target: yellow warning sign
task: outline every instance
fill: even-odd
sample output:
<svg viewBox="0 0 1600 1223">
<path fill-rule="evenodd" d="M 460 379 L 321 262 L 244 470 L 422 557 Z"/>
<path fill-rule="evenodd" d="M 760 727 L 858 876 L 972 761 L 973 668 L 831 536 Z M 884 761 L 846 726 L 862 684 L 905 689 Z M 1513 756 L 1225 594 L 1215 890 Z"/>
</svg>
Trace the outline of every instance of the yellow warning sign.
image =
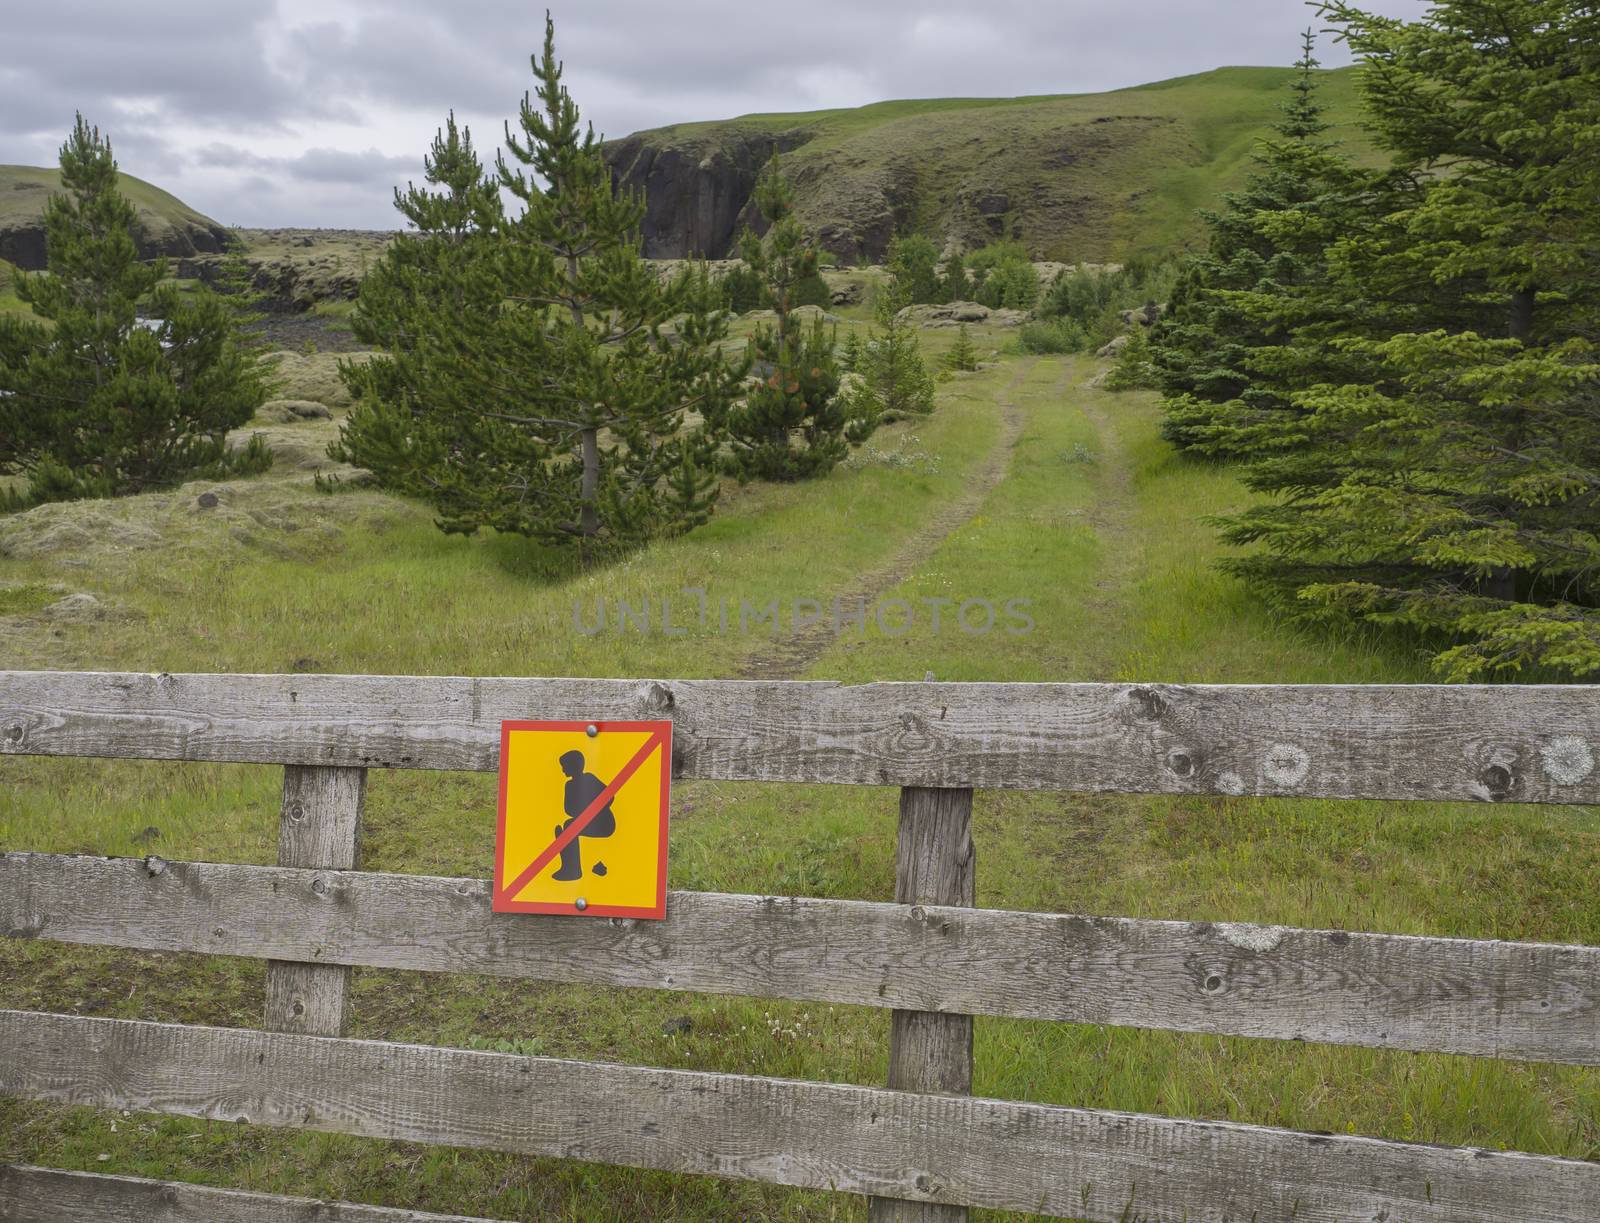
<svg viewBox="0 0 1600 1223">
<path fill-rule="evenodd" d="M 547 913 L 612 917 L 661 918 L 665 916 L 668 817 L 671 763 L 671 721 L 638 721 L 593 723 L 558 721 L 507 721 L 502 723 L 498 833 L 492 907 L 495 912 Z"/>
</svg>

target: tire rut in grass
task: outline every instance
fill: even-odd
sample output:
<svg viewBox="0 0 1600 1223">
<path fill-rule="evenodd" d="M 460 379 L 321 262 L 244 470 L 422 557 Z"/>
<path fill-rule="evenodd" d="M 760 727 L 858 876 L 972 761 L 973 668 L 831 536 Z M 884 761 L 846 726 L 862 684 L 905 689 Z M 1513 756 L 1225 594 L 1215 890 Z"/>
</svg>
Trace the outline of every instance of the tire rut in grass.
<svg viewBox="0 0 1600 1223">
<path fill-rule="evenodd" d="M 1130 462 L 1120 436 L 1106 409 L 1105 392 L 1085 388 L 1076 405 L 1097 436 L 1097 498 L 1086 518 L 1101 545 L 1103 560 L 1091 589 L 1084 593 L 1083 604 L 1095 611 L 1096 617 L 1119 622 L 1127 620 L 1130 591 L 1144 564 L 1139 544 L 1136 492 Z M 1095 674 L 1082 674 L 1078 678 L 1108 678 L 1118 659 L 1108 657 L 1096 660 Z"/>
<path fill-rule="evenodd" d="M 868 604 L 912 575 L 950 535 L 970 521 L 1007 472 L 1012 452 L 1025 425 L 1023 410 L 1012 401 L 1015 392 L 1038 362 L 1034 359 L 1023 363 L 996 399 L 1000 410 L 1000 428 L 995 444 L 972 475 L 960 495 L 937 510 L 884 564 L 863 574 L 831 595 L 824 606 Z M 736 675 L 748 679 L 792 679 L 800 677 L 837 638 L 832 626 L 824 621 L 756 651 L 741 664 Z"/>
</svg>

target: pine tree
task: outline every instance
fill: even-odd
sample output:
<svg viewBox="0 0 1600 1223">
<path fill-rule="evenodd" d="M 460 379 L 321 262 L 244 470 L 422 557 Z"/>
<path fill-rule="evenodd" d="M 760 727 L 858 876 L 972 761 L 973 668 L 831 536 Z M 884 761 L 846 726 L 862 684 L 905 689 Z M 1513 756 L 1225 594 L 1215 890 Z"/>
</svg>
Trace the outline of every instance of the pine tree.
<svg viewBox="0 0 1600 1223">
<path fill-rule="evenodd" d="M 912 304 L 932 303 L 940 298 L 940 280 L 937 269 L 939 253 L 932 241 L 919 235 L 909 235 L 893 239 L 889 248 L 887 265 L 896 293 Z"/>
<path fill-rule="evenodd" d="M 959 328 L 955 342 L 945 357 L 945 363 L 948 369 L 968 372 L 976 370 L 978 366 L 978 355 L 967 326 L 964 322 Z"/>
<path fill-rule="evenodd" d="M 643 200 L 615 190 L 596 134 L 583 127 L 555 56 L 553 24 L 548 18 L 543 52 L 533 60 L 537 99 L 524 97 L 516 133 L 507 123 L 508 159 L 498 159 L 496 183 L 524 205 L 518 217 L 497 216 L 484 199 L 466 140 L 437 142 L 430 174 L 446 191 L 396 203 L 434 209 L 416 247 L 396 257 L 371 304 L 374 332 L 388 331 L 389 367 L 380 366 L 365 389 L 374 408 L 350 418 L 342 448 L 383 480 L 424 495 L 436 506 L 442 530 L 469 533 L 485 526 L 576 547 L 586 556 L 690 529 L 706 520 L 717 496 L 716 454 L 724 419 L 742 372 L 720 354 L 728 317 L 703 265 L 664 282 L 639 253 Z M 446 274 L 431 276 L 427 260 L 440 260 Z"/>
<path fill-rule="evenodd" d="M 796 289 L 817 275 L 817 251 L 807 244 L 793 212 L 793 194 L 775 158 L 765 170 L 756 188 L 756 202 L 769 227 L 763 238 L 747 231 L 742 245 L 745 262 L 762 284 L 775 315 L 774 323 L 758 327 L 748 344 L 757 376 L 742 400 L 728 411 L 729 470 L 741 480 L 758 479 L 788 481 L 824 475 L 845 456 L 851 443 L 864 440 L 876 423 L 873 419 L 851 415 L 839 394 L 841 373 L 834 355 L 834 339 L 819 316 L 807 327 L 797 314 Z"/>
<path fill-rule="evenodd" d="M 744 314 L 755 310 L 767 308 L 768 304 L 765 287 L 760 278 L 748 265 L 740 264 L 722 276 L 718 283 L 724 305 L 734 314 Z"/>
<path fill-rule="evenodd" d="M 504 218 L 500 194 L 475 152 L 469 130 L 459 127 L 452 112 L 424 157 L 425 181 L 437 191 L 411 184 L 395 193 L 395 207 L 408 222 L 362 282 L 351 326 L 354 336 L 380 353 L 365 363 L 341 362 L 340 374 L 356 401 L 329 456 L 365 469 L 385 488 L 440 501 L 452 452 L 474 445 L 473 430 L 494 431 L 496 418 L 521 410 L 524 397 L 517 388 L 504 386 L 485 362 L 514 322 L 505 304 L 511 292 L 500 251 Z M 514 441 L 517 435 L 509 428 L 499 432 L 498 441 Z"/>
<path fill-rule="evenodd" d="M 256 352 L 241 345 L 230 307 L 205 288 L 183 297 L 166 279 L 165 261 L 140 262 L 135 240 L 136 212 L 119 190 L 112 145 L 79 116 L 59 155 L 64 192 L 50 197 L 45 210 L 48 275 L 18 275 L 17 292 L 37 318 L 0 317 L 0 471 L 22 473 L 30 479 L 26 493 L 8 498 L 12 506 L 89 496 L 121 495 L 174 485 L 185 479 L 255 473 L 271 465 L 271 456 L 258 437 L 238 451 L 227 447 L 226 433 L 248 422 L 265 397 L 266 383 Z"/>
<path fill-rule="evenodd" d="M 1346 374 L 1293 395 L 1304 417 L 1301 464 L 1336 473 L 1298 484 L 1284 481 L 1269 460 L 1252 464 L 1246 478 L 1275 498 L 1228 521 L 1225 537 L 1260 548 L 1233 567 L 1305 614 L 1337 622 L 1403 623 L 1436 645 L 1435 668 L 1451 680 L 1491 676 L 1533 667 L 1550 674 L 1591 675 L 1600 670 L 1600 213 L 1600 12 L 1575 0 L 1439 0 L 1421 23 L 1372 16 L 1344 3 L 1321 6 L 1363 60 L 1361 86 L 1370 126 L 1396 160 L 1374 194 L 1375 225 L 1338 243 L 1331 274 L 1355 309 L 1331 345 L 1349 365 Z"/>
<path fill-rule="evenodd" d="M 848 372 L 857 372 L 860 368 L 864 352 L 864 344 L 861 333 L 853 328 L 848 334 L 839 352 L 839 365 L 842 370 Z"/>
<path fill-rule="evenodd" d="M 1327 248 L 1344 233 L 1371 220 L 1353 201 L 1359 193 L 1359 174 L 1323 135 L 1327 128 L 1318 99 L 1313 33 L 1306 31 L 1290 94 L 1272 138 L 1262 141 L 1254 155 L 1254 168 L 1243 191 L 1226 195 L 1222 210 L 1203 214 L 1211 230 L 1207 251 L 1187 261 L 1152 338 L 1152 360 L 1166 395 L 1163 434 L 1177 446 L 1215 457 L 1243 458 L 1295 444 L 1296 416 L 1289 393 L 1329 376 L 1338 354 L 1322 345 L 1313 327 L 1341 319 L 1345 297 L 1327 290 Z M 1271 351 L 1298 343 L 1295 353 Z"/>
<path fill-rule="evenodd" d="M 912 323 L 900 313 L 908 303 L 888 284 L 879 289 L 874 309 L 878 328 L 869 339 L 859 365 L 862 380 L 855 397 L 855 412 L 864 418 L 887 423 L 910 416 L 925 415 L 934 408 L 935 382 L 921 354 L 919 341 Z"/>
</svg>

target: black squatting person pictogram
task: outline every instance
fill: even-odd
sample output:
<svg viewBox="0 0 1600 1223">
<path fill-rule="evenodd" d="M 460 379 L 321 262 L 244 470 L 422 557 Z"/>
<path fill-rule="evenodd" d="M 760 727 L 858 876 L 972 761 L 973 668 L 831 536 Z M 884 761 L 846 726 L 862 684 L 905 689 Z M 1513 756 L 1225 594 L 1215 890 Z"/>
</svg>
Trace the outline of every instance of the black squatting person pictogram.
<svg viewBox="0 0 1600 1223">
<path fill-rule="evenodd" d="M 572 750 L 562 755 L 558 763 L 568 779 L 565 785 L 564 809 L 567 819 L 555 827 L 558 838 L 606 789 L 605 783 L 592 773 L 585 771 L 586 762 L 582 751 Z M 561 867 L 551 878 L 563 881 L 579 880 L 583 874 L 580 846 L 583 838 L 604 838 L 612 835 L 616 828 L 615 817 L 609 800 L 604 806 L 561 851 Z M 608 873 L 603 862 L 596 859 L 591 872 L 598 877 Z"/>
</svg>

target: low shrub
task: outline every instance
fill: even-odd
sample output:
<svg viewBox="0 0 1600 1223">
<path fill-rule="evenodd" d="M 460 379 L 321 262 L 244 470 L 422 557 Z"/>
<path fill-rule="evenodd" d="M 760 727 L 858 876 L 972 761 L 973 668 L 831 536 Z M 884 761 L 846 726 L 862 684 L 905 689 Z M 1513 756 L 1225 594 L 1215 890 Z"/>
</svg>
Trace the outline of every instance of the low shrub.
<svg viewBox="0 0 1600 1223">
<path fill-rule="evenodd" d="M 1021 352 L 1034 355 L 1076 353 L 1084 351 L 1088 346 L 1089 338 L 1084 328 L 1073 319 L 1048 319 L 1024 324 L 1018 331 L 1017 346 Z"/>
</svg>

